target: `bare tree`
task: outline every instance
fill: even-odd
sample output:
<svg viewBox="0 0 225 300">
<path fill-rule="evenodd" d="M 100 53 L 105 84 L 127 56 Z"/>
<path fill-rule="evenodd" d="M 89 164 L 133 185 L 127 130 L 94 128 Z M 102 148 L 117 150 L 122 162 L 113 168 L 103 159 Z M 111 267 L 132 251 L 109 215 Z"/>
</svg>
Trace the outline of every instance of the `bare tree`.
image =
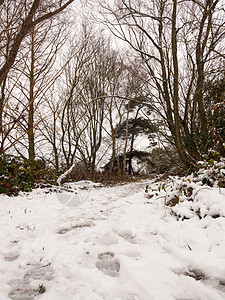
<svg viewBox="0 0 225 300">
<path fill-rule="evenodd" d="M 47 117 L 44 117 L 41 109 L 37 110 L 38 117 L 41 121 L 38 126 L 38 130 L 40 133 L 42 139 L 41 148 L 45 145 L 45 152 L 43 152 L 42 157 L 52 165 L 53 165 L 54 169 L 58 172 L 60 167 L 61 141 L 60 124 L 61 104 L 61 100 L 57 99 L 58 95 L 58 91 L 54 89 L 54 84 L 45 100 L 45 105 L 41 107 L 47 113 Z M 45 158 L 47 154 L 49 158 Z M 41 149 L 38 151 L 41 152 Z"/>
<path fill-rule="evenodd" d="M 1 29 L 0 34 L 0 85 L 1 89 L 0 106 L 0 133 L 2 137 L 0 151 L 2 154 L 4 150 L 4 144 L 10 133 L 19 124 L 23 125 L 21 121 L 25 110 L 29 110 L 28 134 L 30 143 L 30 149 L 29 153 L 31 157 L 34 157 L 34 145 L 33 122 L 33 99 L 26 108 L 23 104 L 23 109 L 18 112 L 17 104 L 14 106 L 17 108 L 17 112 L 11 112 L 12 117 L 7 117 L 6 123 L 3 128 L 3 114 L 7 116 L 8 112 L 3 113 L 7 106 L 12 92 L 12 88 L 8 89 L 8 95 L 6 97 L 7 77 L 11 68 L 15 68 L 10 76 L 15 78 L 16 73 L 18 78 L 14 81 L 13 85 L 18 87 L 18 80 L 21 76 L 15 70 L 22 66 L 21 59 L 26 56 L 26 47 L 25 38 L 30 34 L 32 37 L 32 31 L 34 34 L 35 26 L 41 25 L 43 37 L 45 36 L 49 25 L 42 25 L 48 21 L 48 19 L 51 23 L 54 17 L 64 10 L 67 6 L 73 2 L 72 0 L 68 1 L 60 1 L 60 3 L 56 1 L 50 3 L 39 0 L 30 1 L 26 0 L 14 1 L 2 1 L 1 5 L 0 20 Z M 33 98 L 33 83 L 30 82 L 30 99 Z M 13 145 L 19 138 L 17 133 L 17 138 L 15 135 L 11 136 L 13 140 Z M 21 71 L 24 75 L 25 71 L 24 68 L 22 67 Z M 30 79 L 32 76 L 32 66 L 30 72 Z M 7 125 L 11 123 L 11 127 Z"/>
<path fill-rule="evenodd" d="M 80 95 L 84 85 L 83 83 L 92 57 L 93 53 L 88 46 L 88 40 L 85 32 L 80 38 L 81 41 L 78 42 L 74 39 L 70 44 L 70 50 L 67 57 L 73 57 L 66 66 L 64 72 L 64 76 L 65 80 L 63 83 L 59 97 L 62 99 L 61 104 L 60 124 L 61 128 L 61 144 L 63 156 L 67 169 L 69 169 L 73 164 L 78 150 L 78 146 L 81 136 L 87 125 L 86 119 L 83 117 L 86 113 L 82 104 L 81 103 Z M 79 50 L 77 53 L 77 48 Z"/>
<path fill-rule="evenodd" d="M 126 98 L 126 90 L 125 86 L 127 82 L 126 76 L 128 72 L 121 58 L 118 53 L 110 48 L 110 43 L 101 36 L 94 36 L 90 31 L 84 30 L 83 37 L 83 41 L 80 52 L 68 64 L 65 70 L 65 87 L 62 93 L 64 96 L 64 104 L 62 104 L 61 126 L 62 130 L 62 149 L 68 170 L 75 160 L 81 160 L 86 170 L 93 172 L 99 164 L 102 158 L 108 153 L 110 147 L 112 152 L 112 157 L 116 157 L 116 140 L 117 130 L 115 126 L 119 127 L 118 122 L 118 118 L 120 123 L 126 111 L 124 105 Z M 107 137 L 108 145 L 104 142 Z M 107 147 L 102 148 L 103 144 Z"/>
<path fill-rule="evenodd" d="M 100 36 L 99 40 L 93 40 L 91 44 L 94 44 L 94 53 L 84 81 L 84 86 L 81 95 L 81 100 L 86 110 L 87 128 L 83 135 L 83 147 L 78 149 L 81 155 L 87 162 L 87 166 L 90 171 L 94 171 L 104 155 L 111 152 L 111 162 L 110 171 L 112 171 L 113 161 L 116 156 L 116 140 L 118 128 L 121 121 L 125 114 L 124 103 L 127 101 L 126 86 L 128 82 L 126 77 L 128 73 L 126 65 L 123 63 L 123 59 L 118 52 L 112 49 L 109 41 Z M 105 142 L 105 140 L 108 136 L 108 148 Z M 103 143 L 105 150 L 101 149 Z"/>
<path fill-rule="evenodd" d="M 53 77 L 55 72 L 54 67 L 55 60 L 59 50 L 66 38 L 66 29 L 63 22 L 59 21 L 54 24 L 51 21 L 47 24 L 39 25 L 32 29 L 30 33 L 25 40 L 28 48 L 28 54 L 26 60 L 22 59 L 24 67 L 21 71 L 23 73 L 20 80 L 20 85 L 16 85 L 22 92 L 22 97 L 28 101 L 22 101 L 21 105 L 23 104 L 27 112 L 27 119 L 25 128 L 28 139 L 28 149 L 29 159 L 35 159 L 35 122 L 39 122 L 40 115 L 35 119 L 35 112 L 40 107 L 39 111 L 44 110 L 42 103 L 45 101 L 48 96 L 44 88 L 47 82 Z"/>
<path fill-rule="evenodd" d="M 14 1 L 9 1 L 12 6 L 13 12 L 11 16 L 11 22 L 15 23 L 15 29 L 10 42 L 9 49 L 9 55 L 1 62 L 0 73 L 0 85 L 1 85 L 15 61 L 22 42 L 29 32 L 33 28 L 37 25 L 47 20 L 52 18 L 61 12 L 69 6 L 74 0 L 62 1 L 51 1 L 35 0 L 31 1 L 25 0 L 18 0 Z M 8 28 L 4 26 L 6 24 L 3 22 L 3 27 L 0 38 L 1 42 L 3 41 L 1 48 L 5 46 L 4 43 L 5 35 Z M 4 0 L 1 6 L 1 14 L 4 15 L 6 13 L 4 9 L 8 10 L 8 5 L 5 9 Z"/>
<path fill-rule="evenodd" d="M 190 161 L 201 158 L 202 145 L 207 141 L 208 130 L 205 105 L 203 101 L 203 86 L 206 78 L 218 70 L 221 56 L 217 53 L 223 53 L 224 46 L 223 42 L 225 25 L 223 4 L 219 0 L 195 1 L 185 1 L 179 2 L 175 0 L 144 2 L 146 1 L 119 0 L 114 7 L 104 6 L 104 13 L 109 13 L 106 17 L 106 23 L 114 34 L 128 44 L 143 62 L 143 69 L 146 75 L 143 81 L 150 106 L 165 122 L 171 134 L 171 142 L 175 147 L 184 165 L 189 165 Z"/>
</svg>

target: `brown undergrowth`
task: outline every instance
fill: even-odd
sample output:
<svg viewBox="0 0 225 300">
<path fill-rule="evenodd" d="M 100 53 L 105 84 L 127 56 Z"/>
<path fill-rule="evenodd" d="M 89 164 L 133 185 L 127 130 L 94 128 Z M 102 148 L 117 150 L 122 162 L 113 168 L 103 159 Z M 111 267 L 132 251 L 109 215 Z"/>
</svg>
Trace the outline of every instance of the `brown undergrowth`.
<svg viewBox="0 0 225 300">
<path fill-rule="evenodd" d="M 139 181 L 143 179 L 148 179 L 153 177 L 149 175 L 130 175 L 124 174 L 126 175 L 115 173 L 105 172 L 95 171 L 91 172 L 84 170 L 80 168 L 75 168 L 71 174 L 67 179 L 66 181 L 70 181 L 74 182 L 84 180 L 89 180 L 97 183 L 97 182 L 107 186 L 111 186 L 121 184 L 125 184 L 131 182 L 135 182 Z"/>
</svg>

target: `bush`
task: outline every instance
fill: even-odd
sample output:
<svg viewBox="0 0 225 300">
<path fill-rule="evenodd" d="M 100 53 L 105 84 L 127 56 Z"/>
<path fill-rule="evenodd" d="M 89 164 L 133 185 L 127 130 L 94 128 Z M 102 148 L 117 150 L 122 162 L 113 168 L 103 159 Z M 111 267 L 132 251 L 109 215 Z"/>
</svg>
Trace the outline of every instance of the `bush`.
<svg viewBox="0 0 225 300">
<path fill-rule="evenodd" d="M 157 172 L 159 174 L 165 173 L 172 174 L 177 174 L 181 166 L 181 163 L 177 154 L 171 147 L 160 148 L 156 147 L 158 148 L 154 148 L 150 154 L 150 158 L 153 165 L 149 165 L 148 170 L 149 173 L 153 172 Z"/>
<path fill-rule="evenodd" d="M 21 191 L 28 192 L 32 190 L 32 188 L 40 186 L 44 186 L 47 184 L 54 184 L 56 180 L 56 173 L 52 169 L 48 168 L 43 160 L 23 160 L 17 157 L 11 156 L 5 157 L 0 157 L 0 194 L 3 193 L 9 196 L 16 195 Z"/>
<path fill-rule="evenodd" d="M 195 172 L 187 176 L 179 177 L 170 176 L 165 180 L 151 186 L 147 185 L 145 189 L 145 197 L 153 202 L 155 200 L 162 198 L 164 198 L 164 205 L 177 220 L 185 220 L 197 216 L 201 219 L 207 217 L 211 217 L 214 219 L 221 217 L 225 217 L 225 208 L 224 197 L 222 193 L 222 188 L 225 188 L 225 159 L 216 152 L 211 150 L 208 154 L 204 156 L 204 161 L 198 162 L 195 166 Z M 207 191 L 208 198 L 204 195 L 199 196 L 200 190 Z"/>
</svg>

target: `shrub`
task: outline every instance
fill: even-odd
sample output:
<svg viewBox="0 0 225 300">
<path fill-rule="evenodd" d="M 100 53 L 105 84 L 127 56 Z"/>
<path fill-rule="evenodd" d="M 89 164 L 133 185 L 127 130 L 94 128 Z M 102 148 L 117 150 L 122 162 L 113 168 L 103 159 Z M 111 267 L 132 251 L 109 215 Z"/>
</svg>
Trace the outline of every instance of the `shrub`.
<svg viewBox="0 0 225 300">
<path fill-rule="evenodd" d="M 209 216 L 215 219 L 221 217 L 225 217 L 225 206 L 221 188 L 225 188 L 225 159 L 219 155 L 215 151 L 211 151 L 206 155 L 204 157 L 204 161 L 198 162 L 195 166 L 195 173 L 193 173 L 188 176 L 178 177 L 171 176 L 159 182 L 152 186 L 148 185 L 145 188 L 145 197 L 153 201 L 164 197 L 164 207 L 170 211 L 171 215 L 175 216 L 179 220 L 185 220 L 197 216 L 201 219 Z M 198 196 L 201 190 L 207 190 L 214 193 L 215 197 L 211 195 L 210 197 Z"/>
<path fill-rule="evenodd" d="M 56 173 L 52 169 L 48 168 L 43 160 L 23 160 L 17 157 L 11 156 L 5 157 L 0 157 L 0 193 L 3 193 L 9 196 L 16 195 L 21 191 L 28 192 L 32 190 L 32 188 L 39 186 L 44 186 L 47 184 L 54 184 L 56 180 Z"/>
</svg>

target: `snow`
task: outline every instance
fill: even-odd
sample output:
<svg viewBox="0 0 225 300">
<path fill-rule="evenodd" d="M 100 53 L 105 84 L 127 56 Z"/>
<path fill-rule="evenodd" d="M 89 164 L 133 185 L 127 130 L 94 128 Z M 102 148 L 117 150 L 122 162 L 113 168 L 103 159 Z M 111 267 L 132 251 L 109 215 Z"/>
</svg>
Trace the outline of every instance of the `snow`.
<svg viewBox="0 0 225 300">
<path fill-rule="evenodd" d="M 75 167 L 75 164 L 73 164 L 67 171 L 58 177 L 57 181 L 58 185 L 61 185 L 63 180 L 65 180 L 68 175 L 72 172 Z"/>
<path fill-rule="evenodd" d="M 180 195 L 180 201 L 177 205 L 170 207 L 164 204 L 175 196 L 174 190 L 180 191 L 181 180 L 175 179 L 173 190 L 161 182 L 146 181 L 111 187 L 106 187 L 87 181 L 64 185 L 60 193 L 37 189 L 28 194 L 21 194 L 16 197 L 0 196 L 0 235 L 1 239 L 0 252 L 0 299 L 29 300 L 33 299 L 48 300 L 102 300 L 171 300 L 175 299 L 186 300 L 225 300 L 225 188 L 205 188 L 188 180 L 182 183 L 193 188 L 193 201 L 185 201 L 184 194 Z M 149 192 L 145 193 L 146 185 L 150 185 Z M 46 289 L 43 294 L 41 287 Z"/>
</svg>

